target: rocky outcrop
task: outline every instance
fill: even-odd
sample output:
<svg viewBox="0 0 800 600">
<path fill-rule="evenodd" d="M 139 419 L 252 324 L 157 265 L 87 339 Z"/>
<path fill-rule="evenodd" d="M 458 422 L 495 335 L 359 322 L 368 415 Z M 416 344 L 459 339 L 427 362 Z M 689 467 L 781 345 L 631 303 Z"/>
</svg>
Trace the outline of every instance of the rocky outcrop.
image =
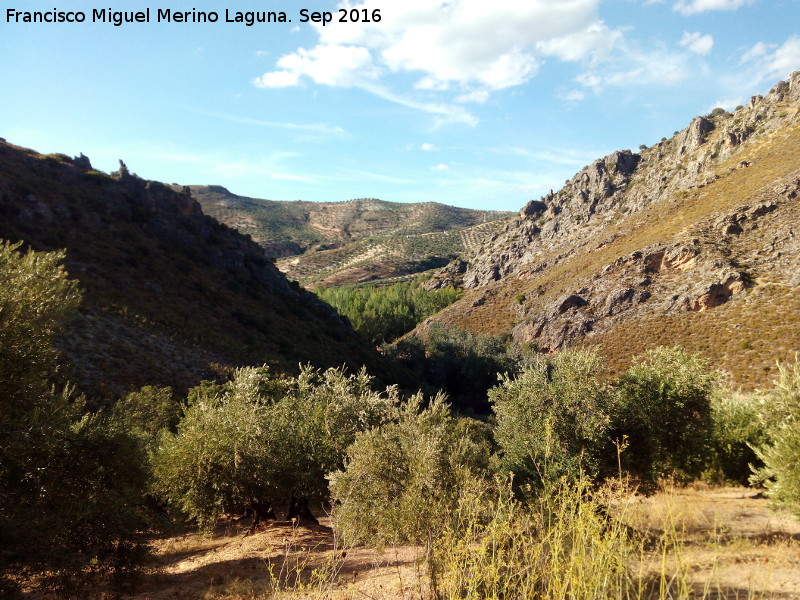
<svg viewBox="0 0 800 600">
<path fill-rule="evenodd" d="M 596 161 L 579 172 L 557 193 L 551 192 L 539 200 L 532 200 L 521 210 L 517 219 L 508 223 L 498 235 L 481 244 L 472 254 L 463 280 L 465 288 L 474 288 L 486 285 L 538 260 L 542 250 L 581 231 L 601 226 L 609 212 L 618 205 L 641 159 L 640 155 L 627 151 L 618 151 Z"/>
<path fill-rule="evenodd" d="M 653 316 L 707 313 L 725 305 L 745 306 L 755 285 L 797 286 L 800 281 L 800 237 L 793 224 L 800 221 L 800 150 L 796 133 L 800 116 L 800 76 L 800 71 L 731 113 L 720 109 L 694 119 L 684 130 L 640 152 L 618 151 L 585 167 L 560 189 L 528 203 L 497 235 L 482 244 L 457 267 L 466 290 L 476 289 L 462 301 L 470 319 L 458 319 L 459 304 L 445 311 L 438 319 L 464 325 L 492 323 L 492 331 L 498 332 L 497 323 L 506 323 L 515 340 L 548 352 L 612 330 L 629 320 Z M 782 149 L 763 159 L 761 154 L 773 147 Z M 637 250 L 631 249 L 632 240 L 643 240 Z M 615 256 L 615 248 L 627 248 Z"/>
</svg>

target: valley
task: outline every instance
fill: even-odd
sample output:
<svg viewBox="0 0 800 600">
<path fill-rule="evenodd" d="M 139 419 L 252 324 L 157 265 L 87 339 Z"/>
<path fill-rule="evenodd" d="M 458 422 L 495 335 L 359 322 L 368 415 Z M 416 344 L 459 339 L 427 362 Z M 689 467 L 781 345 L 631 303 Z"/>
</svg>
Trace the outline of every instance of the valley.
<svg viewBox="0 0 800 600">
<path fill-rule="evenodd" d="M 717 108 L 649 148 L 616 151 L 591 163 L 564 184 L 513 213 L 468 210 L 431 202 L 406 204 L 364 199 L 341 202 L 280 202 L 239 196 L 220 186 L 166 184 L 142 179 L 121 160 L 117 172 L 100 173 L 85 155 L 43 154 L 0 140 L 0 530 L 0 595 L 11 598 L 250 599 L 331 598 L 654 600 L 790 599 L 800 594 L 800 429 L 800 236 L 800 71 L 731 112 Z"/>
</svg>

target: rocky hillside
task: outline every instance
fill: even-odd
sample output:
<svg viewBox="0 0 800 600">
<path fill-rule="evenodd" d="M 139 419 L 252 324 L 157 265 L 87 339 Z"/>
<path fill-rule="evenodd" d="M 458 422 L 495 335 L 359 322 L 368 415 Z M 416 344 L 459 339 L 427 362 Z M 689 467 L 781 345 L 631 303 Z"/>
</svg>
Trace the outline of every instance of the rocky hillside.
<svg viewBox="0 0 800 600">
<path fill-rule="evenodd" d="M 188 190 L 176 191 L 161 183 L 146 181 L 130 173 L 123 163 L 119 171 L 110 175 L 93 170 L 88 157 L 71 158 L 64 155 L 41 155 L 0 140 L 0 239 L 22 240 L 35 250 L 67 249 L 66 267 L 84 290 L 83 310 L 60 343 L 72 367 L 72 378 L 93 392 L 116 394 L 131 386 L 162 383 L 185 388 L 232 365 L 269 363 L 294 370 L 300 361 L 325 366 L 348 362 L 353 368 L 377 364 L 377 356 L 329 306 L 283 277 L 256 242 L 204 214 Z"/>
<path fill-rule="evenodd" d="M 469 290 L 463 299 L 436 317 L 440 321 L 494 333 L 510 332 L 517 341 L 549 352 L 573 344 L 602 345 L 614 368 L 625 367 L 631 355 L 658 344 L 679 344 L 705 354 L 733 383 L 751 388 L 769 382 L 776 360 L 785 360 L 800 348 L 800 182 L 800 75 L 798 71 L 787 81 L 778 83 L 765 97 L 756 96 L 730 114 L 718 108 L 709 115 L 695 118 L 686 129 L 641 152 L 618 151 L 585 167 L 560 189 L 526 205 L 515 219 L 463 261 L 449 265 L 432 281 L 431 286 L 456 283 Z"/>
<path fill-rule="evenodd" d="M 321 203 L 300 201 L 288 202 L 239 197 L 220 186 L 189 186 L 193 198 L 200 203 L 205 213 L 250 236 L 265 248 L 267 255 L 277 259 L 277 266 L 291 279 L 312 285 L 333 285 L 399 277 L 443 266 L 454 257 L 472 248 L 497 230 L 498 220 L 510 218 L 514 213 L 464 209 L 432 202 L 407 204 L 368 199 Z"/>
</svg>

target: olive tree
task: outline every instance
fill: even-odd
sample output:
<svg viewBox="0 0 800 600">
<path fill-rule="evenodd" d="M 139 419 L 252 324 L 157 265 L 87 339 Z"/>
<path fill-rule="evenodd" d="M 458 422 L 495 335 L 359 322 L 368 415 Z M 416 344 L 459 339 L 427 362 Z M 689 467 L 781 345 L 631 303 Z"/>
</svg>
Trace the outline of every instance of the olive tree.
<svg viewBox="0 0 800 600">
<path fill-rule="evenodd" d="M 335 526 L 348 543 L 368 542 L 386 544 L 422 541 L 443 528 L 464 489 L 487 476 L 490 456 L 487 432 L 479 423 L 470 419 L 456 419 L 440 394 L 424 406 L 422 395 L 416 395 L 404 404 L 396 420 L 358 434 L 348 450 L 344 468 L 330 474 L 329 478 L 334 509 L 333 513 Z"/>
<path fill-rule="evenodd" d="M 232 381 L 222 388 L 204 387 L 212 393 L 194 393 L 175 434 L 164 432 L 154 458 L 155 492 L 207 528 L 213 524 L 220 513 L 252 510 L 255 515 L 254 526 L 273 507 L 292 503 L 309 518 L 308 501 L 327 499 L 326 473 L 341 465 L 345 449 L 359 431 L 379 424 L 389 417 L 394 409 L 396 393 L 391 388 L 384 395 L 373 391 L 371 378 L 364 371 L 348 377 L 342 370 L 330 369 L 323 373 L 306 366 L 296 378 L 274 376 L 265 368 L 248 367 L 237 370 Z"/>
<path fill-rule="evenodd" d="M 752 483 L 765 485 L 770 498 L 800 517 L 800 360 L 796 359 L 792 365 L 779 365 L 779 375 L 776 384 L 765 400 L 762 418 L 766 425 L 769 442 L 761 444 L 755 451 L 764 464 L 762 468 L 756 469 L 751 479 Z"/>
<path fill-rule="evenodd" d="M 713 428 L 711 401 L 715 380 L 703 358 L 677 347 L 658 347 L 635 359 L 633 365 L 616 383 L 617 400 L 614 416 L 613 437 L 624 441 L 627 447 L 622 456 L 622 465 L 630 473 L 647 481 L 653 481 L 662 476 L 676 474 L 687 477 L 694 477 L 700 474 L 706 465 Z"/>
<path fill-rule="evenodd" d="M 2 544 L 0 566 L 40 569 L 59 578 L 60 582 L 80 580 L 93 573 L 123 573 L 134 567 L 144 552 L 134 533 L 144 525 L 138 503 L 145 483 L 139 446 L 127 435 L 109 429 L 101 418 L 86 413 L 80 397 L 59 378 L 60 360 L 53 343 L 65 320 L 75 313 L 80 301 L 80 291 L 61 264 L 65 252 L 22 252 L 19 244 L 0 242 L 0 435 L 0 537 Z"/>
<path fill-rule="evenodd" d="M 582 472 L 595 476 L 601 471 L 603 451 L 607 445 L 610 395 L 606 386 L 598 378 L 602 361 L 593 351 L 569 349 L 550 356 L 536 355 L 517 377 L 503 375 L 499 384 L 488 392 L 497 421 L 495 437 L 501 451 L 503 469 L 514 473 L 517 485 L 538 487 L 551 483 L 564 476 L 576 477 Z"/>
</svg>

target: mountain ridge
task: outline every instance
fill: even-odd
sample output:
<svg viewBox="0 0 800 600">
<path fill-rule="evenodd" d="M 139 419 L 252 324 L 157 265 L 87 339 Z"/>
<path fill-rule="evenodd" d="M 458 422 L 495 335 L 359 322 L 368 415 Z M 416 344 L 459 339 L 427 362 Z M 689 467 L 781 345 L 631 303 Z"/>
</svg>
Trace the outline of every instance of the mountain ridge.
<svg viewBox="0 0 800 600">
<path fill-rule="evenodd" d="M 398 278 L 439 267 L 493 233 L 497 222 L 513 216 L 512 212 L 466 209 L 433 202 L 402 203 L 366 198 L 338 202 L 276 201 L 239 196 L 220 186 L 193 186 L 187 187 L 206 213 L 250 236 L 264 247 L 269 256 L 275 258 L 278 268 L 289 277 L 307 285 L 339 285 Z"/>
<path fill-rule="evenodd" d="M 676 135 L 638 153 L 620 150 L 583 168 L 558 191 L 528 203 L 511 222 L 462 261 L 439 272 L 428 285 L 459 284 L 467 290 L 464 298 L 432 319 L 485 332 L 511 334 L 516 341 L 548 352 L 576 344 L 602 345 L 614 368 L 624 368 L 631 355 L 658 343 L 681 343 L 717 363 L 732 383 L 749 387 L 766 384 L 776 359 L 788 359 L 800 340 L 800 332 L 789 314 L 797 307 L 800 265 L 790 257 L 800 255 L 800 244 L 792 226 L 798 217 L 797 199 L 800 171 L 800 71 L 776 85 L 765 97 L 757 96 L 731 114 L 719 109 L 696 119 Z M 426 323 L 417 332 L 424 335 Z"/>
</svg>

